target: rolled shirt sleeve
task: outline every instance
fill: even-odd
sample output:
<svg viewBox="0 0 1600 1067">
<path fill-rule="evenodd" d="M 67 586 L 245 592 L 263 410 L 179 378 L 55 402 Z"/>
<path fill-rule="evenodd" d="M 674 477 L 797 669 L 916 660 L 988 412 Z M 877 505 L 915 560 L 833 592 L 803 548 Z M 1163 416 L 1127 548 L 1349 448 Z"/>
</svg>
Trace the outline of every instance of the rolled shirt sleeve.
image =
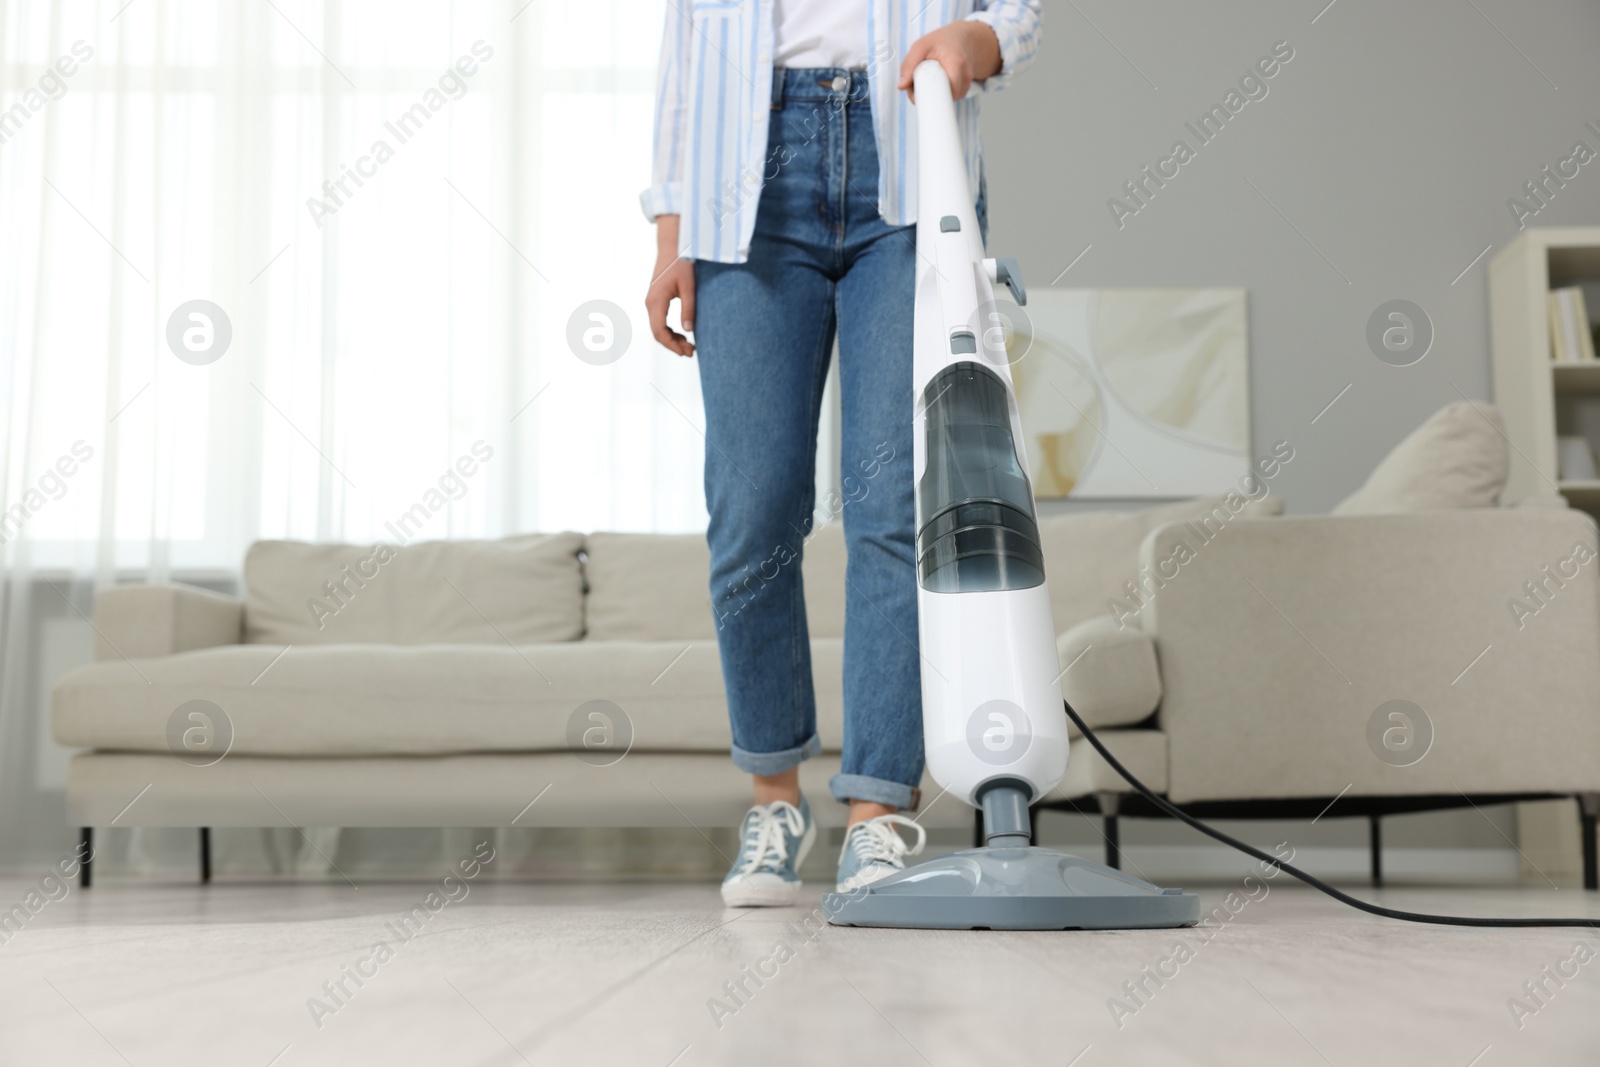
<svg viewBox="0 0 1600 1067">
<path fill-rule="evenodd" d="M 984 91 L 997 91 L 1006 87 L 1014 76 L 1029 65 L 1036 54 L 1042 35 L 1042 17 L 1041 0 L 991 0 L 966 18 L 983 23 L 992 29 L 998 39 L 1002 60 L 1001 71 L 980 83 Z"/>
<path fill-rule="evenodd" d="M 685 129 L 687 109 L 687 91 L 691 20 L 686 4 L 668 3 L 658 69 L 656 107 L 652 153 L 652 178 L 650 186 L 640 194 L 641 205 L 647 219 L 653 222 L 658 215 L 682 213 L 684 201 Z"/>
</svg>

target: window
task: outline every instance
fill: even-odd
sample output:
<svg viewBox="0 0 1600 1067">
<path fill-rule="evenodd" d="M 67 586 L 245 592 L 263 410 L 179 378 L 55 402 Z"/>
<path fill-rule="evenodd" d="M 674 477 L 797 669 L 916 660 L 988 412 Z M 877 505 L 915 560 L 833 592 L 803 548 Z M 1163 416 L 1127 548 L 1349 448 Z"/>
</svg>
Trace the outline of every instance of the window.
<svg viewBox="0 0 1600 1067">
<path fill-rule="evenodd" d="M 649 177 L 650 124 L 663 0 L 567 4 L 457 0 L 222 0 L 35 0 L 6 6 L 0 49 L 0 419 L 7 507 L 25 503 L 23 521 L 4 528 L 7 562 L 25 538 L 35 567 L 234 569 L 249 541 L 262 537 L 394 541 L 391 520 L 422 502 L 434 515 L 418 538 L 494 536 L 531 529 L 695 530 L 704 525 L 700 396 L 694 364 L 659 350 L 641 311 L 655 246 L 636 199 Z M 620 309 L 609 329 L 632 338 L 615 363 L 584 362 L 568 347 L 569 319 L 594 300 Z M 93 456 L 25 502 L 24 497 L 79 443 Z M 199 354 L 187 363 L 168 341 L 172 331 Z M 227 349 L 209 363 L 206 346 L 231 331 Z"/>
</svg>

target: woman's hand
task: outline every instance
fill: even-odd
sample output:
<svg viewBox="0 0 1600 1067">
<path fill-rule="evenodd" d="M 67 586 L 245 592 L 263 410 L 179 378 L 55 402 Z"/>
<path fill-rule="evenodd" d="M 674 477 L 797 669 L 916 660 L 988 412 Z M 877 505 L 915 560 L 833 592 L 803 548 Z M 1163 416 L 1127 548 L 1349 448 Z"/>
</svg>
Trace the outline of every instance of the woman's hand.
<svg viewBox="0 0 1600 1067">
<path fill-rule="evenodd" d="M 671 329 L 666 321 L 669 308 L 674 297 L 680 301 L 680 319 L 683 329 L 691 334 L 694 329 L 695 289 L 693 262 L 678 255 L 679 215 L 661 215 L 656 218 L 657 230 L 658 256 L 645 300 L 652 335 L 660 344 L 683 357 L 693 356 L 695 346 L 689 338 Z"/>
<path fill-rule="evenodd" d="M 963 99 L 973 81 L 982 81 L 1001 72 L 1002 59 L 998 40 L 993 30 L 983 22 L 965 19 L 949 23 L 917 39 L 908 50 L 899 72 L 898 88 L 909 92 L 911 100 L 915 103 L 913 79 L 914 70 L 920 62 L 931 59 L 940 62 L 949 80 L 953 99 Z"/>
</svg>

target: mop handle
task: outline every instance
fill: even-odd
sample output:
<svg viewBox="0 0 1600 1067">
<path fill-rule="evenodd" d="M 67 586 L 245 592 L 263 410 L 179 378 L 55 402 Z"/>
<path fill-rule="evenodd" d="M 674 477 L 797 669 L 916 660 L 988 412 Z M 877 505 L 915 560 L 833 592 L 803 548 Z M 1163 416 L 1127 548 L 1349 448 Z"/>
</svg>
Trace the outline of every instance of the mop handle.
<svg viewBox="0 0 1600 1067">
<path fill-rule="evenodd" d="M 918 218 L 922 223 L 935 225 L 952 216 L 957 219 L 975 260 L 982 258 L 981 240 L 978 235 L 973 198 L 968 185 L 967 166 L 948 78 L 938 61 L 927 60 L 917 65 L 914 74 L 917 114 Z"/>
<path fill-rule="evenodd" d="M 951 352 L 976 352 L 978 339 L 973 335 L 979 306 L 994 300 L 986 277 L 979 277 L 984 270 L 983 251 L 949 82 L 943 69 L 937 61 L 924 61 L 914 72 L 918 117 L 918 226 L 923 237 L 919 242 L 936 265 L 939 310 L 944 335 L 952 340 Z"/>
</svg>

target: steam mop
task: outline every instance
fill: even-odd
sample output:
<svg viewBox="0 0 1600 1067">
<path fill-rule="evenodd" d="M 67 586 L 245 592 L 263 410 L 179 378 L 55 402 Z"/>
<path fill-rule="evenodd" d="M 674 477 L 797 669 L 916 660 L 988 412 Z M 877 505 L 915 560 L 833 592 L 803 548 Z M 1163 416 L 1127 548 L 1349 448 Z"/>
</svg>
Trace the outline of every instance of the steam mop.
<svg viewBox="0 0 1600 1067">
<path fill-rule="evenodd" d="M 1052 618 L 1021 429 L 1003 334 L 995 314 L 994 285 L 1005 283 L 1019 305 L 1027 299 L 1015 262 L 986 258 L 968 183 L 949 82 L 938 62 L 926 61 L 915 69 L 918 152 L 917 284 L 915 293 L 914 376 L 918 604 L 925 741 L 928 770 L 950 795 L 982 810 L 986 845 L 922 863 L 853 893 L 825 896 L 823 911 L 835 925 L 959 929 L 1104 929 L 1180 927 L 1198 922 L 1198 897 L 1150 884 L 1104 865 L 1032 845 L 1029 806 L 1058 784 L 1066 771 L 1069 741 Z"/>
</svg>

